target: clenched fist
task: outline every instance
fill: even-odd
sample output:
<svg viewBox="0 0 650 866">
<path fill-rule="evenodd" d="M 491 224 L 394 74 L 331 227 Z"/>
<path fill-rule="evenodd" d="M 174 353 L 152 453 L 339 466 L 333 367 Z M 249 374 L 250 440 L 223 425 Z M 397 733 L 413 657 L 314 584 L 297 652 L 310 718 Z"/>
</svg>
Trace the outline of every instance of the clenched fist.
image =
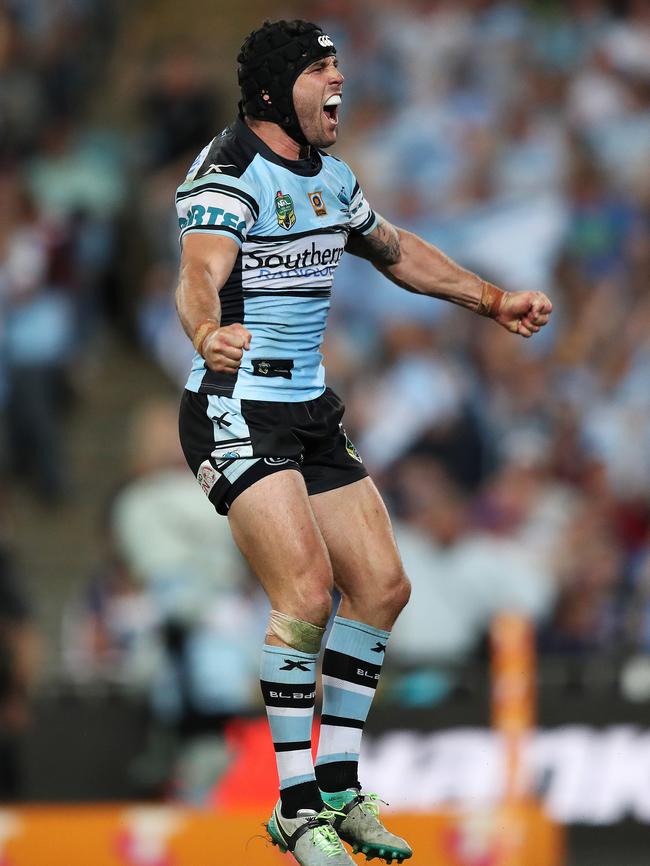
<svg viewBox="0 0 650 866">
<path fill-rule="evenodd" d="M 216 328 L 208 333 L 201 345 L 200 352 L 204 358 L 208 368 L 216 372 L 236 373 L 240 366 L 244 350 L 249 350 L 252 335 L 241 323 L 234 323 L 227 326 Z"/>
<path fill-rule="evenodd" d="M 506 292 L 501 301 L 495 321 L 511 332 L 527 338 L 537 332 L 548 322 L 552 309 L 552 303 L 544 293 L 537 291 L 530 291 L 526 292 Z"/>
</svg>

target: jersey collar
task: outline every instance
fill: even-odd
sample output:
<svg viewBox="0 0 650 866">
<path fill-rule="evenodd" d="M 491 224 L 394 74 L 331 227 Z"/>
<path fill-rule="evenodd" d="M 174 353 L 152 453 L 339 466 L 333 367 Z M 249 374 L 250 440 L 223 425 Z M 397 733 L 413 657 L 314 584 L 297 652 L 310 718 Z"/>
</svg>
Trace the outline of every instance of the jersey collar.
<svg viewBox="0 0 650 866">
<path fill-rule="evenodd" d="M 289 160 L 276 153 L 250 129 L 243 119 L 239 116 L 234 125 L 235 134 L 260 154 L 265 160 L 281 166 L 298 175 L 310 177 L 317 175 L 322 167 L 322 161 L 320 153 L 317 148 L 311 147 L 309 157 L 297 160 Z"/>
</svg>

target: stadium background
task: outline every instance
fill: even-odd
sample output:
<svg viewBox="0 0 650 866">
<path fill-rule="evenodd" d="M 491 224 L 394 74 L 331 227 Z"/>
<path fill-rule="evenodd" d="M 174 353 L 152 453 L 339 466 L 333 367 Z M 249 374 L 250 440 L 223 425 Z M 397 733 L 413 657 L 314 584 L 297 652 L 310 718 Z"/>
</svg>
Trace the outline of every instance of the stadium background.
<svg viewBox="0 0 650 866">
<path fill-rule="evenodd" d="M 569 825 L 569 866 L 641 863 L 650 815 L 650 316 L 650 5 L 638 2 L 392 2 L 249 2 L 246 7 L 205 0 L 181 4 L 164 0 L 3 0 L 0 17 L 0 802 L 218 802 L 218 785 L 233 769 L 232 720 L 258 718 L 257 655 L 267 609 L 248 573 L 181 461 L 174 413 L 190 355 L 171 304 L 178 257 L 173 191 L 198 150 L 235 115 L 235 55 L 243 37 L 265 17 L 300 16 L 319 21 L 335 40 L 346 79 L 338 153 L 350 162 L 375 209 L 436 243 L 460 262 L 509 289 L 543 289 L 555 303 L 552 324 L 531 341 L 518 340 L 464 311 L 401 292 L 362 262 L 350 259 L 338 272 L 325 354 L 329 380 L 347 401 L 347 428 L 388 500 L 415 598 L 396 629 L 371 727 L 374 774 L 403 753 L 414 768 L 430 741 L 430 805 L 489 793 L 490 779 L 477 782 L 489 719 L 487 630 L 499 610 L 516 610 L 536 625 L 540 731 L 535 744 L 535 788 L 555 818 Z"/>
</svg>

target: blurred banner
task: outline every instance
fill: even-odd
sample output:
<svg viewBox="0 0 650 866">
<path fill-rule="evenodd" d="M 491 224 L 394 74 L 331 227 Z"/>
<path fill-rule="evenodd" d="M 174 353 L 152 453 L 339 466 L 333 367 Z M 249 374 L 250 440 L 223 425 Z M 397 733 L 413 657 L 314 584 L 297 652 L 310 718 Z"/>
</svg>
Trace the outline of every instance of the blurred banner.
<svg viewBox="0 0 650 866">
<path fill-rule="evenodd" d="M 650 824 L 650 731 L 630 725 L 613 725 L 599 730 L 586 725 L 563 725 L 555 729 L 534 731 L 523 756 L 532 790 L 553 819 L 564 824 L 614 824 L 629 818 Z M 359 772 L 368 790 L 380 791 L 389 804 L 385 811 L 432 812 L 460 805 L 481 811 L 497 809 L 507 791 L 508 752 L 502 739 L 492 730 L 468 727 L 429 731 L 399 728 L 365 739 Z M 214 791 L 213 803 L 219 809 L 263 808 L 274 802 L 277 782 L 273 756 L 268 747 L 265 719 L 243 721 L 229 728 L 230 746 L 236 756 Z M 250 778 L 255 778 L 255 786 L 251 789 Z"/>
<path fill-rule="evenodd" d="M 210 813 L 171 807 L 126 805 L 117 807 L 26 808 L 0 812 L 0 863 L 4 866 L 174 866 L 278 866 L 291 862 L 266 840 L 263 825 L 269 813 L 229 812 Z M 415 850 L 411 866 L 495 866 L 500 863 L 505 817 L 499 809 L 473 813 L 445 813 L 426 815 L 391 815 L 391 828 L 408 838 Z M 534 807 L 528 805 L 519 817 L 526 830 L 526 866 L 563 866 L 561 833 Z"/>
<path fill-rule="evenodd" d="M 562 700 L 551 699 L 541 690 L 539 727 L 532 733 L 525 756 L 532 789 L 555 821 L 568 824 L 598 826 L 636 820 L 646 833 L 650 818 L 650 733 L 647 704 L 624 701 L 613 688 L 588 690 L 575 683 L 562 691 Z M 362 777 L 368 789 L 378 791 L 390 805 L 386 811 L 428 813 L 466 804 L 478 809 L 495 808 L 504 792 L 502 741 L 489 726 L 488 700 L 478 695 L 462 694 L 437 707 L 401 708 L 379 705 L 371 718 L 361 760 Z M 124 801 L 134 799 L 132 765 L 145 748 L 147 730 L 141 703 L 112 697 L 77 700 L 63 697 L 39 700 L 35 720 L 23 750 L 25 784 L 24 799 L 31 802 Z M 232 719 L 225 727 L 226 766 L 211 796 L 212 805 L 219 810 L 269 811 L 277 795 L 276 771 L 265 718 L 257 717 Z M 488 677 L 478 671 L 475 679 L 487 683 Z"/>
</svg>

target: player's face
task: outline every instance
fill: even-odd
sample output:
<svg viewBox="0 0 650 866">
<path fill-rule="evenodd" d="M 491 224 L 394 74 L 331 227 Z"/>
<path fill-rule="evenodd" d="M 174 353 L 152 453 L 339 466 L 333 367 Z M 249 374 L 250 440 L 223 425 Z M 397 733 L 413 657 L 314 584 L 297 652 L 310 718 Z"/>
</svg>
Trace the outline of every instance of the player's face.
<svg viewBox="0 0 650 866">
<path fill-rule="evenodd" d="M 293 99 L 295 110 L 303 132 L 308 142 L 315 147 L 324 148 L 332 146 L 336 142 L 338 126 L 338 107 L 341 100 L 342 86 L 344 78 L 338 68 L 338 62 L 334 56 L 329 56 L 315 62 L 305 69 L 297 78 L 293 90 Z"/>
</svg>

